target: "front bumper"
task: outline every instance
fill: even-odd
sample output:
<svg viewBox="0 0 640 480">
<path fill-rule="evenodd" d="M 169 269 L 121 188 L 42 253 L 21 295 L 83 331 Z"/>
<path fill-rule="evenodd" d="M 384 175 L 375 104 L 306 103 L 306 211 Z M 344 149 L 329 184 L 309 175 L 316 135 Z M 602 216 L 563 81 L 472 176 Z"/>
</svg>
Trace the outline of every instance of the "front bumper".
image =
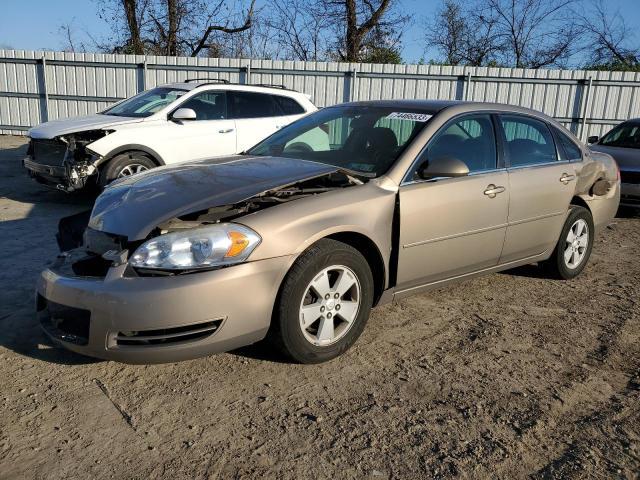
<svg viewBox="0 0 640 480">
<path fill-rule="evenodd" d="M 105 278 L 77 277 L 69 274 L 64 267 L 48 269 L 42 272 L 37 282 L 37 305 L 38 315 L 45 332 L 54 340 L 70 350 L 89 356 L 128 363 L 162 363 L 190 359 L 231 350 L 261 340 L 267 332 L 279 286 L 289 264 L 289 257 L 281 257 L 242 264 L 214 271 L 167 277 L 124 277 L 126 265 L 110 268 Z"/>
<path fill-rule="evenodd" d="M 63 166 L 56 166 L 40 164 L 32 160 L 31 157 L 26 157 L 23 161 L 24 168 L 28 170 L 30 176 L 41 183 L 54 186 L 66 182 L 67 174 L 66 168 Z"/>
<path fill-rule="evenodd" d="M 632 207 L 640 208 L 640 184 L 626 183 L 621 183 L 621 196 L 620 205 Z"/>
</svg>

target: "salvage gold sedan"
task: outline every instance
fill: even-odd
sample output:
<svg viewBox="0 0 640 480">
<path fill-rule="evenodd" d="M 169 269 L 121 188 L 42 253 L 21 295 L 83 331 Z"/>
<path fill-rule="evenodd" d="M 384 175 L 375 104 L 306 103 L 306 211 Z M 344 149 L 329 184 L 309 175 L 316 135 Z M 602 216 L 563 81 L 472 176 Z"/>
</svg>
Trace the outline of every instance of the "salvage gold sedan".
<svg viewBox="0 0 640 480">
<path fill-rule="evenodd" d="M 619 205 L 620 184 L 617 166 L 610 156 L 590 150 L 555 121 L 532 110 L 494 104 L 429 101 L 377 101 L 341 105 L 324 109 L 286 127 L 242 155 L 158 168 L 114 182 L 98 198 L 91 214 L 62 220 L 59 241 L 64 251 L 52 267 L 42 272 L 37 287 L 37 311 L 46 333 L 71 350 L 100 358 L 135 363 L 167 362 L 227 351 L 267 338 L 297 362 L 324 362 L 347 351 L 363 331 L 372 307 L 452 282 L 536 262 L 552 276 L 568 280 L 578 275 L 588 262 L 595 236 L 612 219 Z"/>
</svg>

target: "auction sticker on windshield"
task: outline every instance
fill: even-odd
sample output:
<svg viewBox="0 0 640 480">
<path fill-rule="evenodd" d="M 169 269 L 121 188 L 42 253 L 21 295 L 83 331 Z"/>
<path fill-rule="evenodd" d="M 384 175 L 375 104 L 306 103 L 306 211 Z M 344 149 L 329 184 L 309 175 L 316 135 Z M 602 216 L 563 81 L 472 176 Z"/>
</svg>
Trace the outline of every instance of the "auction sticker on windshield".
<svg viewBox="0 0 640 480">
<path fill-rule="evenodd" d="M 433 115 L 421 113 L 403 112 L 393 112 L 386 117 L 387 119 L 391 119 L 408 120 L 418 122 L 427 122 Z"/>
</svg>

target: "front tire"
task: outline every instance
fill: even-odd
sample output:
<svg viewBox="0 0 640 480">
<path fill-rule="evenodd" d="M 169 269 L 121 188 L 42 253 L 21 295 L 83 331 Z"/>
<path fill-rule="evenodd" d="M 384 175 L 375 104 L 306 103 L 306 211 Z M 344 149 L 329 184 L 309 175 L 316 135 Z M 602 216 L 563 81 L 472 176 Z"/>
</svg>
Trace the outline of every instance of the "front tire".
<svg viewBox="0 0 640 480">
<path fill-rule="evenodd" d="M 300 363 L 320 363 L 339 356 L 353 345 L 362 332 L 369 317 L 373 301 L 374 284 L 371 270 L 366 260 L 358 250 L 344 243 L 329 239 L 322 239 L 313 245 L 298 258 L 285 278 L 280 291 L 270 334 L 271 339 L 287 356 Z"/>
<path fill-rule="evenodd" d="M 594 225 L 591 213 L 586 208 L 573 205 L 563 227 L 560 237 L 552 255 L 543 265 L 553 277 L 568 280 L 576 277 L 583 271 L 587 264 L 592 250 L 594 239 Z"/>
<path fill-rule="evenodd" d="M 107 162 L 100 172 L 98 183 L 101 188 L 105 188 L 108 184 L 117 179 L 135 174 L 156 167 L 156 163 L 148 156 L 141 152 L 129 152 L 116 156 Z"/>
</svg>

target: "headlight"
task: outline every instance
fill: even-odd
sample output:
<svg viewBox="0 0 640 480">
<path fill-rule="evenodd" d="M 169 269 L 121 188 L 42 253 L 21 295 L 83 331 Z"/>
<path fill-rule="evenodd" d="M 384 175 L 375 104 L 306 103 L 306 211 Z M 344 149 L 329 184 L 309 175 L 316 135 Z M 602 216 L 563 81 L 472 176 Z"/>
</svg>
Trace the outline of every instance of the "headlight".
<svg viewBox="0 0 640 480">
<path fill-rule="evenodd" d="M 218 224 L 209 226 L 161 235 L 146 242 L 137 249 L 131 258 L 130 263 L 134 267 L 152 269 L 177 270 L 190 269 L 200 269 L 237 264 L 246 261 L 254 249 L 259 245 L 261 238 L 258 234 L 249 228 L 238 224 Z"/>
</svg>

